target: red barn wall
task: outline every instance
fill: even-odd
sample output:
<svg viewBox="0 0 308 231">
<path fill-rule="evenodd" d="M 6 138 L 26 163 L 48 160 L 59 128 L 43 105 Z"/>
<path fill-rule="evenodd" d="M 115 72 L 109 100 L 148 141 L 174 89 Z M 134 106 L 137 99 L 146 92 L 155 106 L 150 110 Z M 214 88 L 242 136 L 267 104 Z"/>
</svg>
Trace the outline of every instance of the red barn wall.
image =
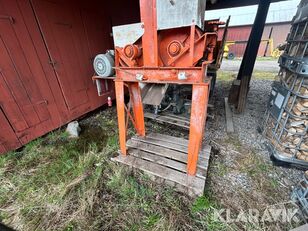
<svg viewBox="0 0 308 231">
<path fill-rule="evenodd" d="M 97 96 L 96 88 L 91 79 L 94 73 L 92 66 L 92 62 L 96 54 L 103 53 L 108 49 L 113 49 L 111 34 L 112 25 L 122 24 L 139 21 L 139 10 L 138 1 L 111 1 L 107 8 L 105 1 L 95 0 L 0 0 L 0 127 L 0 153 L 15 149 L 44 134 L 63 125 L 76 118 L 105 104 L 109 95 L 114 99 L 113 81 L 108 81 L 109 86 L 102 97 Z"/>
<path fill-rule="evenodd" d="M 290 23 L 283 23 L 279 24 L 269 24 L 265 26 L 264 31 L 262 38 L 263 39 L 268 39 L 271 27 L 273 27 L 273 31 L 272 36 L 274 44 L 274 50 L 279 44 L 283 43 L 286 39 L 287 35 L 289 32 L 291 25 Z M 230 27 L 228 31 L 227 41 L 247 41 L 249 38 L 250 33 L 252 26 L 238 26 L 234 27 Z M 246 44 L 237 44 L 229 46 L 230 50 L 230 52 L 234 53 L 236 57 L 242 57 L 244 54 L 246 46 Z M 259 49 L 258 56 L 263 56 L 265 51 L 266 43 L 262 42 Z M 223 31 L 222 27 L 219 31 L 220 38 L 222 35 Z M 270 54 L 268 49 L 268 51 L 267 56 L 271 55 Z"/>
</svg>

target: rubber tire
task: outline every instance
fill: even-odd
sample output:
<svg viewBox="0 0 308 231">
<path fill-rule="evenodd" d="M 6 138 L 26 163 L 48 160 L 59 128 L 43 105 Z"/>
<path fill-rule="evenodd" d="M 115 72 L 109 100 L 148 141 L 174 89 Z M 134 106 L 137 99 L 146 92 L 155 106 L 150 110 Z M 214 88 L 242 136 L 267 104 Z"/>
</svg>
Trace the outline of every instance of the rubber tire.
<svg viewBox="0 0 308 231">
<path fill-rule="evenodd" d="M 233 60 L 235 58 L 235 54 L 231 52 L 229 53 L 228 54 L 227 59 L 229 60 Z"/>
</svg>

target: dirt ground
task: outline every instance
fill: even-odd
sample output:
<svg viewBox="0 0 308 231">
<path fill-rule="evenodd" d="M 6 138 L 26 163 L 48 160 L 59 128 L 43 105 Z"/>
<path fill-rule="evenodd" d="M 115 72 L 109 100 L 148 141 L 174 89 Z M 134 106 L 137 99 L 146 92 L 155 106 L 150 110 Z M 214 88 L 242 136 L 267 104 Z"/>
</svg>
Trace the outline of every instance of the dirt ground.
<svg viewBox="0 0 308 231">
<path fill-rule="evenodd" d="M 241 220 L 237 221 L 219 220 L 215 214 L 220 210 L 229 210 L 234 215 L 254 209 L 261 212 L 269 208 L 295 208 L 289 203 L 291 189 L 302 177 L 303 171 L 274 166 L 263 144 L 264 140 L 257 130 L 262 121 L 274 74 L 257 74 L 253 80 L 245 113 L 234 115 L 235 134 L 226 135 L 225 124 L 224 97 L 228 96 L 228 91 L 232 77 L 232 72 L 220 72 L 216 89 L 211 102 L 215 107 L 208 112 L 215 117 L 207 121 L 204 141 L 213 146 L 205 194 L 198 198 L 190 198 L 183 194 L 175 192 L 172 188 L 154 183 L 145 175 L 110 161 L 111 157 L 117 155 L 118 146 L 116 114 L 115 108 L 105 108 L 79 121 L 82 129 L 80 139 L 69 139 L 63 128 L 31 143 L 22 149 L 0 157 L 0 221 L 18 230 L 190 230 L 288 230 L 303 223 L 300 218 L 286 223 L 279 221 Z M 146 122 L 147 131 L 153 131 L 187 138 L 187 131 L 181 130 L 173 126 L 161 125 L 151 121 Z M 133 134 L 133 128 L 129 128 L 129 135 Z M 226 211 L 221 215 L 226 218 Z"/>
</svg>

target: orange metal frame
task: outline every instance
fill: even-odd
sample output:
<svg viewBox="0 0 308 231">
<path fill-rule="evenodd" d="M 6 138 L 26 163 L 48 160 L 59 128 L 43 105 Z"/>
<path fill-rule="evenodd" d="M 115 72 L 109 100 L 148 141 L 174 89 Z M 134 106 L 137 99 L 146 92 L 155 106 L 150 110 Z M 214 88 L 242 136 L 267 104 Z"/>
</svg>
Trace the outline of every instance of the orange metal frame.
<svg viewBox="0 0 308 231">
<path fill-rule="evenodd" d="M 116 75 L 115 84 L 118 120 L 120 148 L 122 155 L 127 155 L 126 139 L 127 131 L 128 117 L 132 122 L 138 135 L 144 137 L 146 136 L 145 128 L 143 107 L 140 87 L 138 83 L 161 83 L 184 84 L 192 85 L 192 99 L 190 123 L 189 143 L 188 150 L 187 173 L 195 176 L 197 167 L 198 155 L 201 148 L 202 141 L 206 120 L 210 79 L 206 77 L 207 68 L 208 62 L 203 62 L 202 67 L 195 67 L 195 56 L 196 52 L 203 53 L 206 41 L 207 47 L 211 55 L 211 49 L 216 45 L 214 39 L 211 45 L 208 44 L 210 40 L 211 36 L 204 36 L 204 45 L 199 47 L 200 39 L 196 40 L 196 26 L 193 24 L 190 29 L 190 35 L 189 48 L 184 51 L 185 55 L 190 58 L 184 58 L 181 67 L 167 66 L 162 66 L 160 61 L 159 52 L 159 48 L 156 13 L 156 0 L 140 0 L 141 16 L 141 20 L 144 24 L 145 31 L 142 40 L 142 66 L 137 66 L 136 62 L 132 62 L 132 66 L 121 66 L 121 48 L 116 48 L 115 60 L 116 68 Z M 125 105 L 124 98 L 125 87 L 127 86 L 130 97 L 130 102 L 128 107 Z M 185 78 L 179 80 L 178 76 L 181 72 L 185 72 Z M 133 113 L 129 112 L 132 108 Z"/>
</svg>

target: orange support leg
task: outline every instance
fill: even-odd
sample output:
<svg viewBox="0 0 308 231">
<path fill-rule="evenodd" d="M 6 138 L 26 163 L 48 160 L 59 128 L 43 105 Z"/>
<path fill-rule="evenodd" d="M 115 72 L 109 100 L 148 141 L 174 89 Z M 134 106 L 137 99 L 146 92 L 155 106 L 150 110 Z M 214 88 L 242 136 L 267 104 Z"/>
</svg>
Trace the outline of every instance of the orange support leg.
<svg viewBox="0 0 308 231">
<path fill-rule="evenodd" d="M 138 83 L 130 83 L 129 85 L 129 89 L 133 111 L 136 129 L 138 135 L 144 137 L 145 135 L 145 131 L 144 116 L 142 99 L 141 95 L 141 91 Z"/>
<path fill-rule="evenodd" d="M 124 82 L 122 81 L 115 81 L 116 103 L 117 105 L 118 127 L 119 129 L 119 136 L 120 150 L 123 156 L 127 154 L 126 143 L 126 134 L 125 115 L 125 111 L 124 92 Z"/>
<path fill-rule="evenodd" d="M 198 159 L 198 155 L 201 148 L 202 140 L 205 126 L 207 111 L 208 98 L 209 88 L 207 84 L 193 84 L 192 100 L 191 111 L 190 126 L 189 141 L 188 152 L 187 173 L 190 175 L 195 175 L 196 173 Z"/>
</svg>

